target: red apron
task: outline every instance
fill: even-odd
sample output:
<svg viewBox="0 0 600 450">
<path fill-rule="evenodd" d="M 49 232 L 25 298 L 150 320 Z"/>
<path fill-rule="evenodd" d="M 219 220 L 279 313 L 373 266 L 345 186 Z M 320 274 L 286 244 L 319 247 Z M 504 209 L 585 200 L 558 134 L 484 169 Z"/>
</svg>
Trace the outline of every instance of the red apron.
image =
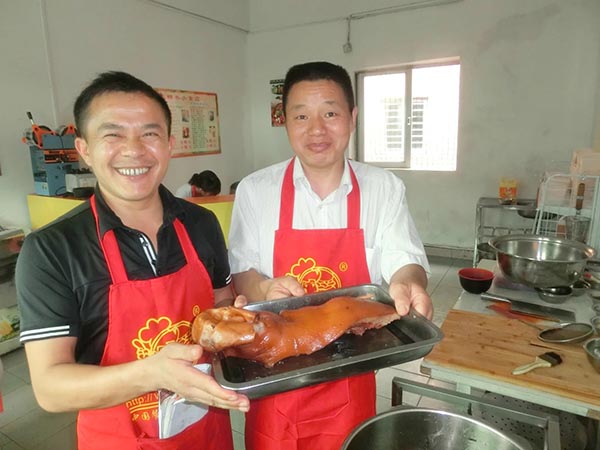
<svg viewBox="0 0 600 450">
<path fill-rule="evenodd" d="M 345 438 L 357 425 L 375 414 L 375 378 L 373 372 L 266 397 L 252 401 L 250 411 L 246 415 L 246 450 L 339 450 Z M 328 290 L 371 282 L 366 259 L 363 231 L 360 227 L 360 191 L 354 172 L 350 167 L 353 188 L 348 197 L 348 220 L 346 229 L 330 229 L 300 230 L 292 228 L 294 204 L 293 159 L 285 172 L 282 190 L 279 229 L 275 232 L 274 255 L 274 277 L 289 275 L 296 277 L 308 293 Z"/>
<path fill-rule="evenodd" d="M 170 342 L 190 343 L 190 319 L 204 309 L 214 307 L 214 295 L 211 281 L 190 240 L 182 223 L 177 218 L 174 223 L 178 239 L 186 259 L 186 265 L 177 272 L 153 279 L 129 281 L 113 230 L 108 231 L 100 242 L 112 279 L 108 298 L 109 316 L 109 329 L 103 355 L 100 365 L 108 366 L 132 361 L 153 355 Z M 202 419 L 171 438 L 158 439 L 158 405 L 156 392 L 150 392 L 123 404 L 108 408 L 80 411 L 78 418 L 78 450 L 85 450 L 171 450 L 201 448 L 205 450 L 233 450 L 233 444 L 228 411 L 212 407 Z M 94 196 L 90 201 L 98 230 L 98 219 Z"/>
</svg>

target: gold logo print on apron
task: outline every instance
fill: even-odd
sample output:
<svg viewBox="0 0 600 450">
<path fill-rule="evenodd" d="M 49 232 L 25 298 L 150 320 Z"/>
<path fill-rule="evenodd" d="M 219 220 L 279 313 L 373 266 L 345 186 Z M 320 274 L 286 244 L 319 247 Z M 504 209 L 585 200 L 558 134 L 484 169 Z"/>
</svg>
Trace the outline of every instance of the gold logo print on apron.
<svg viewBox="0 0 600 450">
<path fill-rule="evenodd" d="M 140 360 L 158 353 L 163 347 L 170 343 L 175 342 L 183 344 L 191 344 L 191 322 L 183 320 L 174 324 L 171 318 L 164 316 L 159 318 L 152 318 L 148 319 L 144 327 L 140 328 L 137 334 L 137 338 L 132 340 L 131 344 L 136 351 L 136 358 Z M 132 421 L 143 420 L 155 420 L 158 416 L 157 410 L 158 402 L 158 397 L 156 392 L 151 392 L 135 398 L 125 403 L 131 415 Z"/>
<path fill-rule="evenodd" d="M 342 284 L 341 280 L 337 273 L 331 268 L 324 266 L 318 266 L 314 258 L 308 257 L 300 257 L 296 263 L 292 266 L 286 275 L 294 277 L 302 286 L 306 292 L 322 292 L 341 288 Z M 347 263 L 340 263 L 340 270 L 347 268 Z"/>
</svg>

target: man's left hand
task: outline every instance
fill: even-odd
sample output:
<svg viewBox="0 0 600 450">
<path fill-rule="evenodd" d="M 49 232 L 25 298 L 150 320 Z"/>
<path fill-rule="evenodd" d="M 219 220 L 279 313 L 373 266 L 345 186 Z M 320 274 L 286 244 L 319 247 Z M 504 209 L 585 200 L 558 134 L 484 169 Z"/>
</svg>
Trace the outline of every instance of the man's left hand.
<svg viewBox="0 0 600 450">
<path fill-rule="evenodd" d="M 409 310 L 411 307 L 424 316 L 429 319 L 431 319 L 433 315 L 433 307 L 431 298 L 423 287 L 416 283 L 394 283 L 390 285 L 389 293 L 393 300 L 394 300 L 397 312 L 402 316 L 408 314 Z"/>
<path fill-rule="evenodd" d="M 420 265 L 414 264 L 409 264 L 402 267 L 395 272 L 390 281 L 389 293 L 395 303 L 397 313 L 403 316 L 408 314 L 410 307 L 430 320 L 433 316 L 433 305 L 430 297 L 426 290 L 427 284 L 427 275 L 424 269 Z"/>
</svg>

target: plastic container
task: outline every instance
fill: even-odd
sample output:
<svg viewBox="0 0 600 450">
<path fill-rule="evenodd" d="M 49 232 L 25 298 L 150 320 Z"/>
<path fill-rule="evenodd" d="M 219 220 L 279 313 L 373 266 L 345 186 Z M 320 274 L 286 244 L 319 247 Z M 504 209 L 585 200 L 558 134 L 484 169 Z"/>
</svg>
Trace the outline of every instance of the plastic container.
<svg viewBox="0 0 600 450">
<path fill-rule="evenodd" d="M 499 198 L 501 203 L 506 204 L 511 204 L 515 202 L 517 198 L 517 180 L 513 178 L 502 177 L 500 181 L 499 188 Z"/>
</svg>

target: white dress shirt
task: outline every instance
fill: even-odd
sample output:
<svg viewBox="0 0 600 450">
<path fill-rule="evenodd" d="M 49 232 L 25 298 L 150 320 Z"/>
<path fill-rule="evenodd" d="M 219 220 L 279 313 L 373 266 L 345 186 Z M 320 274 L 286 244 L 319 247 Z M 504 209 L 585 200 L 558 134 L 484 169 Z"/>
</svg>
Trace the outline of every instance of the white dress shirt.
<svg viewBox="0 0 600 450">
<path fill-rule="evenodd" d="M 175 196 L 179 198 L 187 198 L 192 197 L 192 186 L 188 183 L 186 183 L 178 188 L 175 193 Z"/>
<path fill-rule="evenodd" d="M 382 277 L 388 284 L 392 275 L 403 266 L 412 263 L 420 265 L 429 273 L 429 266 L 422 243 L 419 237 L 408 209 L 403 182 L 393 174 L 382 169 L 353 161 L 346 161 L 340 185 L 336 190 L 323 200 L 312 190 L 297 157 L 294 168 L 295 199 L 293 229 L 320 229 L 343 228 L 347 227 L 347 195 L 352 188 L 348 165 L 350 163 L 356 175 L 360 187 L 361 207 L 360 225 L 364 232 L 367 262 L 372 283 L 382 284 Z M 290 164 L 288 160 L 260 170 L 244 178 L 237 187 L 229 236 L 229 256 L 232 274 L 239 273 L 253 268 L 269 278 L 273 278 L 273 252 L 275 231 L 279 228 L 280 196 L 285 169 Z"/>
</svg>

